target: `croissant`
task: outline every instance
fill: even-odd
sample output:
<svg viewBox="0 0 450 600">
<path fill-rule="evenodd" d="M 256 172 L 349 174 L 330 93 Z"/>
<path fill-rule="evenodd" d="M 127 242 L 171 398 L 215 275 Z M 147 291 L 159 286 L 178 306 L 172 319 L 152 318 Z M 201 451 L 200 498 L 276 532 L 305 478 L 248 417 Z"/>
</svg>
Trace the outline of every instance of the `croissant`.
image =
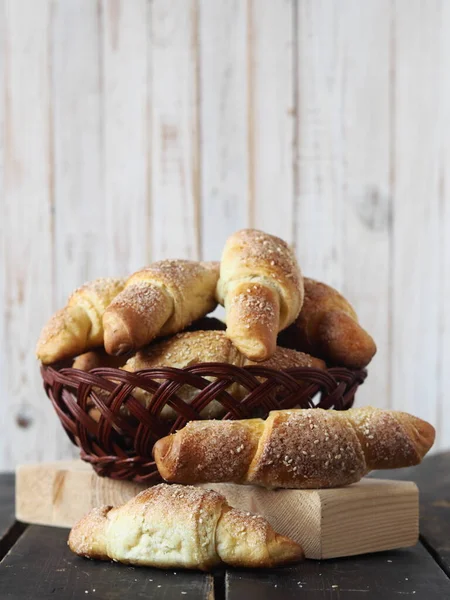
<svg viewBox="0 0 450 600">
<path fill-rule="evenodd" d="M 357 482 L 371 470 L 398 468 L 418 464 L 434 443 L 435 430 L 429 423 L 403 412 L 365 407 L 346 411 L 315 409 L 297 409 L 271 412 L 267 420 L 255 419 L 236 421 L 192 421 L 175 434 L 160 439 L 154 446 L 154 455 L 159 472 L 166 481 L 179 483 L 230 482 L 259 485 L 268 488 L 294 488 L 298 489 L 340 487 Z"/>
<path fill-rule="evenodd" d="M 95 368 L 107 367 L 114 368 L 120 368 L 125 364 L 127 357 L 122 355 L 120 356 L 114 356 L 107 354 L 103 348 L 99 348 L 82 354 L 76 357 L 72 365 L 73 368 L 85 371 L 88 371 Z"/>
<path fill-rule="evenodd" d="M 214 296 L 219 273 L 219 263 L 196 262 L 185 260 L 165 260 L 155 263 L 135 273 L 127 280 L 124 290 L 118 295 L 105 312 L 103 319 L 106 351 L 111 354 L 121 354 L 144 346 L 157 337 L 179 332 L 196 319 L 202 317 L 215 308 L 216 304 Z"/>
<path fill-rule="evenodd" d="M 49 321 L 43 329 L 37 345 L 36 354 L 43 364 L 47 364 L 67 358 L 71 358 L 92 348 L 103 345 L 103 328 L 102 319 L 104 311 L 116 295 L 123 289 L 126 280 L 111 278 L 100 278 L 84 285 L 76 290 L 70 297 L 66 306 L 51 317 Z"/>
<path fill-rule="evenodd" d="M 127 371 L 131 372 L 164 366 L 182 368 L 192 365 L 207 362 L 221 362 L 239 366 L 245 366 L 256 364 L 245 357 L 226 336 L 224 331 L 195 331 L 180 333 L 170 338 L 150 345 L 138 352 L 128 360 L 123 368 Z M 293 350 L 280 347 L 276 349 L 272 357 L 259 365 L 279 369 L 284 369 L 292 367 L 311 367 L 321 369 L 325 369 L 325 363 L 321 360 Z M 225 410 L 220 402 L 212 401 L 201 413 L 203 418 L 214 418 L 224 414 Z M 177 392 L 178 396 L 188 403 L 192 402 L 197 394 L 197 389 L 190 386 L 184 386 Z M 147 407 L 151 404 L 152 394 L 143 390 L 135 389 L 134 396 L 138 399 Z M 244 391 L 238 384 L 234 384 L 226 390 L 235 398 L 242 398 Z M 164 418 L 174 418 L 176 415 L 172 408 L 165 406 L 160 414 Z"/>
<path fill-rule="evenodd" d="M 359 325 L 357 316 L 353 308 L 345 298 L 332 287 L 305 277 L 304 282 L 305 297 L 303 306 L 297 319 L 293 324 L 280 334 L 279 343 L 298 350 L 311 353 L 335 364 L 352 368 L 363 368 L 370 362 L 376 352 L 376 345 L 371 336 Z"/>
<path fill-rule="evenodd" d="M 120 507 L 105 506 L 94 509 L 75 525 L 69 536 L 68 545 L 73 552 L 79 555 L 102 560 L 110 559 L 128 564 L 168 568 L 184 568 L 208 570 L 222 563 L 240 567 L 272 567 L 297 561 L 303 558 L 303 552 L 300 546 L 288 538 L 277 534 L 263 517 L 240 511 L 230 507 L 223 496 L 213 491 L 183 486 L 161 484 L 145 490 Z"/>
<path fill-rule="evenodd" d="M 284 241 L 278 238 L 253 229 L 245 229 L 234 234 L 227 240 L 222 256 L 220 267 L 220 277 L 217 287 L 216 295 L 219 302 L 225 306 L 226 312 L 227 334 L 239 350 L 251 360 L 260 361 L 267 359 L 275 352 L 277 333 L 295 321 L 303 302 L 303 282 L 300 270 L 292 251 Z"/>
</svg>

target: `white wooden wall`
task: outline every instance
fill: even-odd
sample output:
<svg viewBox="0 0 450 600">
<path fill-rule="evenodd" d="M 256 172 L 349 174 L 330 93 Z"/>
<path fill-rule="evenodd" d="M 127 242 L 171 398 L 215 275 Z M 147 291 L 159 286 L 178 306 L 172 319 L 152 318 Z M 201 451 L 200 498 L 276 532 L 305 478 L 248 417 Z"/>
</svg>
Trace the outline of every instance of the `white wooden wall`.
<svg viewBox="0 0 450 600">
<path fill-rule="evenodd" d="M 380 347 L 358 402 L 409 410 L 438 426 L 437 448 L 450 447 L 450 414 L 445 404 L 450 384 L 450 318 L 445 306 L 450 295 L 450 1 L 437 0 L 0 0 L 0 468 L 10 468 L 18 462 L 66 457 L 73 452 L 42 390 L 34 348 L 42 324 L 78 284 L 101 275 L 125 274 L 159 257 L 217 258 L 227 235 L 239 227 L 255 226 L 280 235 L 294 244 L 304 272 L 338 287 L 350 298 Z"/>
</svg>

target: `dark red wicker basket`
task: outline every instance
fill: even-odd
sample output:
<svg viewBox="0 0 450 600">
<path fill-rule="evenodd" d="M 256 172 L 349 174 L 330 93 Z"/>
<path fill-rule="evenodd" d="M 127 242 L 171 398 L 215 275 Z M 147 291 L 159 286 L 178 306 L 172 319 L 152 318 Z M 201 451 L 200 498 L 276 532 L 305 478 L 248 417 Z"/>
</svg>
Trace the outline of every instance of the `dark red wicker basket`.
<svg viewBox="0 0 450 600">
<path fill-rule="evenodd" d="M 100 476 L 152 483 L 160 479 L 152 455 L 153 444 L 160 438 L 183 427 L 189 421 L 201 418 L 200 413 L 213 400 L 220 402 L 224 408 L 223 419 L 240 419 L 255 416 L 265 417 L 271 410 L 297 407 L 345 410 L 352 406 L 357 388 L 366 379 L 367 371 L 334 367 L 323 371 L 310 368 L 293 368 L 282 371 L 259 366 L 239 367 L 222 363 L 202 363 L 185 369 L 169 368 L 150 369 L 132 373 L 112 368 L 99 368 L 86 372 L 71 368 L 56 368 L 52 366 L 42 366 L 41 371 L 45 389 L 71 441 L 81 449 L 81 458 L 90 463 Z M 147 409 L 132 395 L 135 387 L 153 393 L 151 406 Z M 199 389 L 194 399 L 189 405 L 176 394 L 184 384 Z M 234 399 L 226 390 L 237 382 L 246 392 L 241 400 Z M 176 421 L 167 421 L 159 416 L 166 405 L 170 406 L 177 415 Z M 94 406 L 97 410 L 97 419 L 91 417 Z"/>
</svg>

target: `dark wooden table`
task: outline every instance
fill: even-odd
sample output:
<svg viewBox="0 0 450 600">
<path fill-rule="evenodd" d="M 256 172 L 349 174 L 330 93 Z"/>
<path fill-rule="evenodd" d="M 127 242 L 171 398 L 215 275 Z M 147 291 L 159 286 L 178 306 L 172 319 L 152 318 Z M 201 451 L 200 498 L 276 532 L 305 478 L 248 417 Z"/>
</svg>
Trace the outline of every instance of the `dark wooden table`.
<svg viewBox="0 0 450 600">
<path fill-rule="evenodd" d="M 112 563 L 94 562 L 74 556 L 66 545 L 68 530 L 17 523 L 14 518 L 14 477 L 10 474 L 0 475 L 0 596 L 0 600 L 15 599 L 115 599 L 156 598 L 167 599 L 290 600 L 295 598 L 320 599 L 382 600 L 408 598 L 416 600 L 450 600 L 450 453 L 430 457 L 417 468 L 384 473 L 378 472 L 375 476 L 417 481 L 421 492 L 421 540 L 414 548 L 328 561 L 306 561 L 294 567 L 263 571 L 235 570 L 220 571 L 211 575 L 198 572 L 164 571 L 148 568 L 134 568 Z"/>
</svg>

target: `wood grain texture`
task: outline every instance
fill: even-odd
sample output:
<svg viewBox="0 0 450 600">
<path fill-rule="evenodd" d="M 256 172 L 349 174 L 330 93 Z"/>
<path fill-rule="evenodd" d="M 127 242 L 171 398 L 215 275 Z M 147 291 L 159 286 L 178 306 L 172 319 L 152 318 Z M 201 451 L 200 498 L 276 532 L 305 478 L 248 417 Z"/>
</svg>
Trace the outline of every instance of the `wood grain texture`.
<svg viewBox="0 0 450 600">
<path fill-rule="evenodd" d="M 154 260 L 165 258 L 198 258 L 200 253 L 200 237 L 199 224 L 200 194 L 198 78 L 199 58 L 198 9 L 197 0 L 154 0 L 151 4 L 151 204 L 151 217 L 149 228 L 151 255 Z"/>
<path fill-rule="evenodd" d="M 216 260 L 220 257 L 225 240 L 232 232 L 248 225 L 248 209 L 252 192 L 251 187 L 249 144 L 249 81 L 248 77 L 249 29 L 248 0 L 226 0 L 214 3 L 207 0 L 200 0 L 199 25 L 200 51 L 200 79 L 201 159 L 201 192 L 202 202 L 201 225 L 202 253 L 203 258 Z"/>
<path fill-rule="evenodd" d="M 4 469 L 16 462 L 33 459 L 44 460 L 67 449 L 67 444 L 55 417 L 40 393 L 41 383 L 34 353 L 35 342 L 42 324 L 54 308 L 55 276 L 53 266 L 54 249 L 53 228 L 54 194 L 53 196 L 50 72 L 51 61 L 49 52 L 51 25 L 51 4 L 47 1 L 31 5 L 25 1 L 8 1 L 1 6 L 4 10 L 2 22 L 3 46 L 2 64 L 5 86 L 0 100 L 4 117 L 3 140 L 2 217 L 2 246 L 0 270 L 3 274 L 0 300 L 2 325 L 1 384 L 0 420 L 2 424 L 0 447 L 0 469 Z"/>
<path fill-rule="evenodd" d="M 420 529 L 421 537 L 426 546 L 431 549 L 440 565 L 450 578 L 450 550 L 448 542 L 450 535 L 450 453 L 448 452 L 426 458 L 422 464 L 410 469 L 401 469 L 394 471 L 380 471 L 372 475 L 385 479 L 411 480 L 416 482 L 420 491 Z"/>
<path fill-rule="evenodd" d="M 414 1 L 394 3 L 394 18 L 395 52 L 392 65 L 395 70 L 394 95 L 395 111 L 393 169 L 393 206 L 394 212 L 392 261 L 393 281 L 392 332 L 392 396 L 396 408 L 409 411 L 433 423 L 437 423 L 437 402 L 426 399 L 438 399 L 439 331 L 439 303 L 435 300 L 441 295 L 440 265 L 441 261 L 440 234 L 440 172 L 442 139 L 448 138 L 449 132 L 442 132 L 443 124 L 436 116 L 441 114 L 443 98 L 441 92 L 444 80 L 440 67 L 442 58 L 442 42 L 446 34 L 441 2 L 422 3 Z M 438 436 L 436 448 L 441 447 L 443 442 Z"/>
<path fill-rule="evenodd" d="M 0 565 L 0 595 L 1 599 L 16 600 L 30 598 L 37 600 L 62 597 L 69 593 L 72 600 L 84 600 L 91 597 L 103 600 L 121 600 L 125 598 L 161 598 L 172 600 L 183 598 L 201 600 L 214 600 L 212 575 L 195 572 L 136 568 L 110 562 L 88 560 L 74 555 L 67 546 L 68 530 L 35 526 L 30 526 L 25 532 Z"/>
<path fill-rule="evenodd" d="M 332 561 L 307 561 L 295 567 L 276 570 L 267 570 L 263 573 L 239 570 L 227 571 L 225 585 L 227 600 L 239 600 L 243 598 L 266 598 L 272 600 L 296 600 L 302 596 L 310 600 L 327 600 L 337 598 L 348 600 L 378 600 L 382 598 L 412 598 L 416 600 L 439 600 L 448 596 L 450 587 L 448 578 L 420 542 L 414 548 L 387 552 L 374 555 L 365 555 Z"/>
<path fill-rule="evenodd" d="M 147 264 L 150 260 L 147 238 L 149 201 L 149 178 L 148 150 L 150 130 L 149 125 L 149 46 L 148 32 L 150 21 L 150 6 L 147 0 L 137 0 L 130 2 L 123 0 L 102 0 L 101 9 L 100 49 L 102 60 L 101 76 L 102 102 L 102 124 L 104 161 L 103 174 L 106 203 L 105 224 L 106 257 L 108 261 L 108 271 L 122 275 L 128 274 Z"/>
<path fill-rule="evenodd" d="M 342 170 L 343 146 L 340 116 L 343 110 L 342 41 L 342 32 L 339 26 L 340 5 L 323 0 L 298 0 L 296 15 L 296 111 L 297 117 L 295 175 L 296 187 L 294 219 L 294 243 L 304 274 L 319 279 L 335 287 L 342 288 L 343 280 L 343 246 L 342 242 L 343 206 Z"/>
<path fill-rule="evenodd" d="M 90 0 L 69 0 L 54 4 L 51 47 L 54 163 L 55 219 L 55 288 L 58 307 L 63 306 L 74 287 L 94 278 L 113 274 L 108 257 L 105 189 L 104 182 L 105 159 L 103 145 L 103 121 L 102 54 L 100 41 L 101 19 L 101 4 Z"/>
<path fill-rule="evenodd" d="M 450 229 L 450 174 L 448 167 L 450 160 L 450 87 L 447 83 L 441 91 L 441 107 L 440 120 L 442 124 L 440 128 L 441 138 L 440 147 L 439 186 L 440 258 L 440 267 L 439 278 L 440 282 L 439 299 L 439 350 L 437 370 L 438 383 L 437 402 L 437 426 L 441 447 L 450 447 L 450 419 L 447 413 L 444 399 L 450 389 L 450 371 L 447 367 L 450 363 L 450 313 L 447 309 L 446 299 L 450 297 L 450 237 L 448 233 Z M 442 57 L 439 82 L 446 82 L 444 74 L 449 72 L 450 66 L 450 38 L 447 34 L 441 38 Z M 443 3 L 442 12 L 442 27 L 446 29 L 450 26 L 450 3 Z"/>
<path fill-rule="evenodd" d="M 391 406 L 391 365 L 390 348 L 391 272 L 390 268 L 392 229 L 391 158 L 390 150 L 393 115 L 391 111 L 392 74 L 390 69 L 392 56 L 391 0 L 371 0 L 361 3 L 356 0 L 346 0 L 340 5 L 339 17 L 342 45 L 342 112 L 340 116 L 343 150 L 342 161 L 343 177 L 342 234 L 342 267 L 344 275 L 342 292 L 355 306 L 361 323 L 373 336 L 377 343 L 378 351 L 370 366 L 370 383 L 358 393 L 358 403 L 386 408 Z"/>
<path fill-rule="evenodd" d="M 3 474 L 0 473 L 0 562 L 10 548 L 17 540 L 26 528 L 26 525 L 15 520 L 14 499 L 14 487 L 15 479 L 13 473 Z"/>
<path fill-rule="evenodd" d="M 250 34 L 248 40 L 249 47 L 248 74 L 250 95 L 249 106 L 249 155 L 251 159 L 249 176 L 251 179 L 250 188 L 252 192 L 250 199 L 249 216 L 250 225 L 281 237 L 289 243 L 293 243 L 294 175 L 293 166 L 294 154 L 295 122 L 294 71 L 295 60 L 294 51 L 294 0 L 249 0 Z"/>
<path fill-rule="evenodd" d="M 410 410 L 437 426 L 436 448 L 450 447 L 450 419 L 444 405 L 450 382 L 450 317 L 445 303 L 450 294 L 449 187 L 450 88 L 448 84 L 450 7 L 444 0 L 342 0 L 339 4 L 324 0 L 132 0 L 0 0 L 0 76 L 4 86 L 0 101 L 0 421 L 6 423 L 0 444 L 0 468 L 28 460 L 64 458 L 73 454 L 45 398 L 33 353 L 40 327 L 76 286 L 93 277 L 130 272 L 152 260 L 166 257 L 219 258 L 225 238 L 236 229 L 253 224 L 294 242 L 303 272 L 343 290 L 378 344 L 378 351 L 357 402 Z"/>
<path fill-rule="evenodd" d="M 414 545 L 418 539 L 418 492 L 414 483 L 365 479 L 354 485 L 340 489 L 308 490 L 268 490 L 251 486 L 242 486 L 234 484 L 204 484 L 198 487 L 213 489 L 224 495 L 231 506 L 263 515 L 268 519 L 275 531 L 292 539 L 301 545 L 307 558 L 330 558 L 385 550 Z M 147 486 L 124 481 L 115 481 L 99 477 L 93 471 L 90 466 L 80 461 L 61 461 L 20 466 L 16 472 L 16 516 L 18 520 L 28 523 L 65 527 L 73 525 L 95 506 L 123 504 Z"/>
</svg>

